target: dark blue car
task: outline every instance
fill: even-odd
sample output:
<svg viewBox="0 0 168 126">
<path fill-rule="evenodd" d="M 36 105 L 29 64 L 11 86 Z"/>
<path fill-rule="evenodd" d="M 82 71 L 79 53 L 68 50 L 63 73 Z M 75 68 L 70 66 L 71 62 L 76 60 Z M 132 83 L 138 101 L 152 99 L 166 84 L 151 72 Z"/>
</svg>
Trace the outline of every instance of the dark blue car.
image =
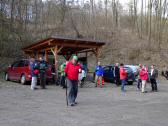
<svg viewBox="0 0 168 126">
<path fill-rule="evenodd" d="M 114 82 L 115 81 L 114 74 L 114 66 L 103 66 L 104 74 L 104 80 L 107 82 Z M 127 81 L 129 85 L 132 85 L 135 80 L 135 76 L 133 71 L 130 67 L 126 66 L 124 66 L 124 67 L 128 74 Z"/>
<path fill-rule="evenodd" d="M 114 66 L 103 66 L 104 74 L 104 80 L 108 82 L 115 82 L 114 73 Z"/>
</svg>

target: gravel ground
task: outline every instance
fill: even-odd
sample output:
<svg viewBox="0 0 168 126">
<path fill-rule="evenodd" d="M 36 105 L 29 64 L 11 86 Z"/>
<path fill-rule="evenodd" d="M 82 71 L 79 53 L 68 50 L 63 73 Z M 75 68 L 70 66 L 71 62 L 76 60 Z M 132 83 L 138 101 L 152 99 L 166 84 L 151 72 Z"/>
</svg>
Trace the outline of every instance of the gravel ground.
<svg viewBox="0 0 168 126">
<path fill-rule="evenodd" d="M 31 91 L 29 85 L 21 85 L 17 83 L 13 82 L 6 82 L 2 80 L 0 82 L 0 126 L 167 126 L 168 120 L 168 85 L 166 81 L 160 82 L 159 87 L 159 92 L 143 94 L 136 90 L 135 85 L 126 87 L 127 92 L 123 94 L 120 90 L 120 87 L 110 84 L 106 84 L 105 88 L 94 88 L 92 83 L 88 83 L 83 89 L 79 88 L 79 93 L 78 100 L 79 104 L 74 107 L 67 107 L 65 100 L 65 91 L 59 87 L 53 85 L 47 86 L 47 90 L 41 90 Z M 147 89 L 150 90 L 149 84 Z"/>
</svg>

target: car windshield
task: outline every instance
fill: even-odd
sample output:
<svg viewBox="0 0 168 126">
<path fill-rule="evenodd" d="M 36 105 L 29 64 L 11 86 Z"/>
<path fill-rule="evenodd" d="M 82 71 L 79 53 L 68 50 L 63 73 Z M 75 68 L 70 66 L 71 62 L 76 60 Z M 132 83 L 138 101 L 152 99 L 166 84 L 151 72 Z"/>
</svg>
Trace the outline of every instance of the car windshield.
<svg viewBox="0 0 168 126">
<path fill-rule="evenodd" d="M 134 71 L 129 67 L 124 67 L 127 72 L 128 73 L 132 73 Z"/>
<path fill-rule="evenodd" d="M 129 68 L 133 71 L 132 72 L 136 73 L 138 68 L 138 66 L 130 65 L 125 65 L 125 67 Z"/>
</svg>

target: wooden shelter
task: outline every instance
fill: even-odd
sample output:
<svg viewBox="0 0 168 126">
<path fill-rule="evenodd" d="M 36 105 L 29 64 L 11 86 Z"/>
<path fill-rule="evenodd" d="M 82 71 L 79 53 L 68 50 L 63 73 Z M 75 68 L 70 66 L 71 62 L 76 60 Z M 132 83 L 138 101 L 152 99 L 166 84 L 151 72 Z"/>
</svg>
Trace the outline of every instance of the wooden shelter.
<svg viewBox="0 0 168 126">
<path fill-rule="evenodd" d="M 92 40 L 80 39 L 69 38 L 59 37 L 52 37 L 40 41 L 31 45 L 27 46 L 28 47 L 23 48 L 24 53 L 29 56 L 34 55 L 36 55 L 38 58 L 40 54 L 44 54 L 45 60 L 48 61 L 48 55 L 54 54 L 55 63 L 55 67 L 57 71 L 58 54 L 64 56 L 66 60 L 69 60 L 72 55 L 74 54 L 78 55 L 80 53 L 86 53 L 86 58 L 87 56 L 87 52 L 92 52 L 94 53 L 96 57 L 96 61 L 98 61 L 98 56 L 99 58 L 100 51 L 103 45 L 105 45 L 105 42 Z"/>
</svg>

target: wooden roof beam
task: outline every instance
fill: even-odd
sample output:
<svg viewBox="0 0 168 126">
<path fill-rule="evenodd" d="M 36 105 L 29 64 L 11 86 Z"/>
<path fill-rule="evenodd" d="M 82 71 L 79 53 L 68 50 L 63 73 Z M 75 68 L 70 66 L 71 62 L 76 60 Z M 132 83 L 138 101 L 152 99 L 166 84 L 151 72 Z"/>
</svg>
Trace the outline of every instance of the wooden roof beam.
<svg viewBox="0 0 168 126">
<path fill-rule="evenodd" d="M 82 44 L 78 44 L 66 43 L 52 43 L 51 46 L 56 46 L 57 45 L 58 46 L 62 46 L 72 48 L 98 48 L 101 46 L 95 45 Z"/>
<path fill-rule="evenodd" d="M 43 43 L 38 44 L 28 48 L 28 49 L 32 49 L 38 47 L 39 47 L 46 44 L 48 45 L 52 44 L 50 43 L 55 39 L 51 39 Z"/>
</svg>

